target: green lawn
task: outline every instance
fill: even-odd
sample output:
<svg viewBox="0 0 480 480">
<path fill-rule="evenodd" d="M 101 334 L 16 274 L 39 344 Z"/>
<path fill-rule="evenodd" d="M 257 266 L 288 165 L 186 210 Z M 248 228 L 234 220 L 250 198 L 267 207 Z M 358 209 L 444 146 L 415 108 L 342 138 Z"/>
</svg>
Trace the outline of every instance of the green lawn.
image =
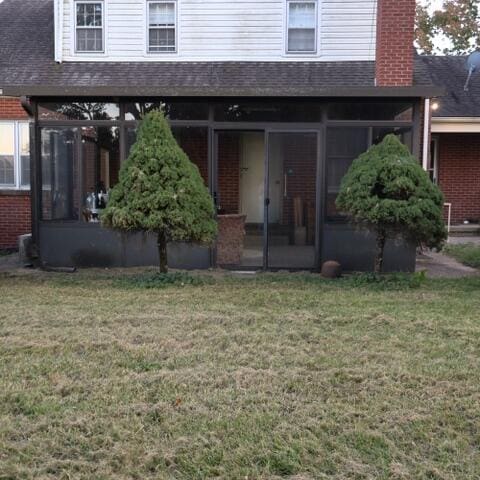
<svg viewBox="0 0 480 480">
<path fill-rule="evenodd" d="M 194 285 L 144 289 L 141 282 L 118 282 L 110 272 L 68 275 L 39 273 L 0 276 L 0 479 L 275 479 L 479 479 L 480 466 L 480 279 L 427 281 L 418 288 L 409 288 L 409 281 L 374 283 L 354 279 L 329 282 L 310 276 L 280 274 L 241 279 L 220 276 Z"/>
<path fill-rule="evenodd" d="M 448 244 L 444 247 L 443 251 L 448 255 L 454 258 L 460 262 L 468 266 L 475 268 L 480 268 L 480 245 L 469 243 L 465 244 Z"/>
</svg>

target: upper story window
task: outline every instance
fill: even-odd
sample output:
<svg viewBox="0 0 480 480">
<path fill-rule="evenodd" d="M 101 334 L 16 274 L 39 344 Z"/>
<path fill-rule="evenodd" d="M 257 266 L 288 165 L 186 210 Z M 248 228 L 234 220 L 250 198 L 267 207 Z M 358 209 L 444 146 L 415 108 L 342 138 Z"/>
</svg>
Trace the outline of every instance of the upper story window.
<svg viewBox="0 0 480 480">
<path fill-rule="evenodd" d="M 104 7 L 103 2 L 93 1 L 75 1 L 76 25 L 76 52 L 101 53 L 104 51 Z"/>
<path fill-rule="evenodd" d="M 0 188 L 29 188 L 30 184 L 30 164 L 29 141 L 29 126 L 28 122 L 2 121 L 0 124 Z"/>
<path fill-rule="evenodd" d="M 316 53 L 317 35 L 317 1 L 313 0 L 305 1 L 287 0 L 287 53 Z"/>
<path fill-rule="evenodd" d="M 176 39 L 177 9 L 176 1 L 158 1 L 148 0 L 148 52 L 153 53 L 176 53 Z"/>
</svg>

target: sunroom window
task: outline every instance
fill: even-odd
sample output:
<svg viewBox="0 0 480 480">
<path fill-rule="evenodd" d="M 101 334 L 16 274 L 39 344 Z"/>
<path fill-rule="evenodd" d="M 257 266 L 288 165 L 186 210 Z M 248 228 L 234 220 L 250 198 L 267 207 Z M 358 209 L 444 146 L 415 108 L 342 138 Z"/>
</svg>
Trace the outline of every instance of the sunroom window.
<svg viewBox="0 0 480 480">
<path fill-rule="evenodd" d="M 307 1 L 301 1 L 287 0 L 287 53 L 315 53 L 317 40 L 317 1 L 313 0 Z"/>
<path fill-rule="evenodd" d="M 104 21 L 103 2 L 81 1 L 75 2 L 76 18 L 76 52 L 87 52 L 100 53 L 104 51 Z"/>
<path fill-rule="evenodd" d="M 6 121 L 0 123 L 0 188 L 16 189 L 17 188 L 29 188 L 30 184 L 30 165 L 29 142 L 29 126 L 27 122 Z"/>
<path fill-rule="evenodd" d="M 175 1 L 148 1 L 148 51 L 151 53 L 176 53 L 176 38 L 177 6 Z"/>
</svg>

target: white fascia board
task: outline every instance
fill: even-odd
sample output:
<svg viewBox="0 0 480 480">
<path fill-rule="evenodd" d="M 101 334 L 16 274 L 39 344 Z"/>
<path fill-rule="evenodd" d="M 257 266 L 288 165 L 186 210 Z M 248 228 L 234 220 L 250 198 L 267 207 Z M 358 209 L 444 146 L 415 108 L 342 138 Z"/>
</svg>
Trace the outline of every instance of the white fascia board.
<svg viewBox="0 0 480 480">
<path fill-rule="evenodd" d="M 431 132 L 433 133 L 480 133 L 480 117 L 432 117 Z"/>
</svg>

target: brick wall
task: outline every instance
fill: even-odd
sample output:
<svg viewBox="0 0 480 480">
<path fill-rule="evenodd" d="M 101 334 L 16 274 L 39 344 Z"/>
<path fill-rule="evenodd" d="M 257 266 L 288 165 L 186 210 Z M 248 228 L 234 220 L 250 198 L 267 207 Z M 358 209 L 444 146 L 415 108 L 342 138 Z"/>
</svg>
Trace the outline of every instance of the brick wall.
<svg viewBox="0 0 480 480">
<path fill-rule="evenodd" d="M 439 138 L 439 184 L 445 196 L 445 201 L 452 203 L 452 224 L 458 224 L 468 219 L 476 221 L 480 219 L 480 134 L 441 134 Z"/>
<path fill-rule="evenodd" d="M 9 119 L 14 120 L 28 120 L 28 116 L 27 114 L 21 105 L 19 99 L 10 97 L 4 97 L 0 96 L 0 119 L 3 120 Z"/>
<path fill-rule="evenodd" d="M 0 249 L 11 248 L 17 247 L 18 243 L 18 236 L 24 234 L 31 232 L 31 218 L 30 197 L 29 192 L 19 192 L 15 191 L 9 193 L 1 191 L 0 194 Z"/>
<path fill-rule="evenodd" d="M 226 132 L 219 137 L 218 154 L 218 187 L 219 201 L 222 213 L 229 214 L 235 214 L 239 213 L 240 203 L 240 135 L 235 132 L 230 133 Z"/>
<path fill-rule="evenodd" d="M 413 58 L 414 52 L 413 48 L 414 36 L 415 0 L 378 0 L 376 63 L 376 80 L 378 86 L 407 86 L 412 85 L 413 77 Z"/>
</svg>

